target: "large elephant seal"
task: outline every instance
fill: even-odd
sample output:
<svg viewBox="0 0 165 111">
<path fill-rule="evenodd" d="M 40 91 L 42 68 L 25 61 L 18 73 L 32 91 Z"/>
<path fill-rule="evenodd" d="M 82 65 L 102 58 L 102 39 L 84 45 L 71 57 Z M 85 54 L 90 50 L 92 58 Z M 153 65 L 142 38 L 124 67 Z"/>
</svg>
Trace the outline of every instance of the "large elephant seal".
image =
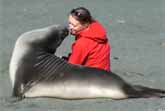
<svg viewBox="0 0 165 111">
<path fill-rule="evenodd" d="M 161 97 L 165 97 L 165 91 L 160 89 L 155 89 L 142 86 L 138 85 L 131 85 L 118 76 L 112 72 L 109 72 L 102 70 L 94 68 L 86 67 L 79 65 L 75 65 L 67 63 L 66 61 L 54 55 L 54 53 L 62 41 L 67 35 L 68 31 L 67 29 L 60 26 L 52 26 L 47 28 L 39 29 L 28 32 L 20 36 L 17 41 L 14 49 L 10 64 L 10 77 L 12 82 L 13 90 L 13 96 L 20 97 L 53 97 L 67 99 L 74 99 L 97 98 L 104 98 L 119 99 L 134 98 Z"/>
</svg>

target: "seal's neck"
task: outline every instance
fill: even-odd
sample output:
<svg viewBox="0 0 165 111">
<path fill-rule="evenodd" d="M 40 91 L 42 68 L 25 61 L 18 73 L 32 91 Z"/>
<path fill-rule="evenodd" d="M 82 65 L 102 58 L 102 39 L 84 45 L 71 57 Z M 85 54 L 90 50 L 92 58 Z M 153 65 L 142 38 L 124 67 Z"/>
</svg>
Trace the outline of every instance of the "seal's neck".
<svg viewBox="0 0 165 111">
<path fill-rule="evenodd" d="M 69 65 L 65 60 L 58 57 L 53 54 L 48 53 L 44 52 L 38 52 L 36 60 L 34 67 L 38 68 L 41 74 L 42 73 L 57 73 L 62 71 L 66 69 Z"/>
</svg>

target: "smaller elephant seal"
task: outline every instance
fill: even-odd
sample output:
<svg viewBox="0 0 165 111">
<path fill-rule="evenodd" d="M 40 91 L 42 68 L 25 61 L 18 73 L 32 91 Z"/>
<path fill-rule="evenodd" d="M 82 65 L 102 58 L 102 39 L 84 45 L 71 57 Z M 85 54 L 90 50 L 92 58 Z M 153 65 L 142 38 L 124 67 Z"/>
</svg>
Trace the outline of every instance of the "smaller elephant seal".
<svg viewBox="0 0 165 111">
<path fill-rule="evenodd" d="M 165 97 L 165 90 L 151 88 L 139 85 L 132 85 L 128 83 L 116 74 L 112 72 L 108 72 L 100 69 L 87 67 L 79 65 L 70 64 L 65 60 L 58 57 L 54 54 L 56 50 L 61 43 L 68 34 L 68 30 L 66 28 L 59 26 L 51 26 L 46 28 L 34 30 L 26 33 L 20 36 L 16 42 L 16 43 L 11 60 L 10 65 L 10 76 L 13 88 L 13 96 L 20 97 L 53 97 L 65 99 L 74 99 L 97 98 L 108 98 L 115 99 L 138 98 L 161 97 Z"/>
</svg>

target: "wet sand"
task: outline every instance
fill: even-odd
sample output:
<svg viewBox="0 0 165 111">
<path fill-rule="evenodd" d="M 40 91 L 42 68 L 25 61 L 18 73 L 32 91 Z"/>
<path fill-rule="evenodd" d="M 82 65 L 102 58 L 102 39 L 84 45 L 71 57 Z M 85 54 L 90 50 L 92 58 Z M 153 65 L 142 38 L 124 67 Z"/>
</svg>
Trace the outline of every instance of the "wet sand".
<svg viewBox="0 0 165 111">
<path fill-rule="evenodd" d="M 90 9 L 92 15 L 102 23 L 107 30 L 108 36 L 112 49 L 111 55 L 112 71 L 116 73 L 132 84 L 140 84 L 152 87 L 165 89 L 165 41 L 165 0 L 142 0 L 144 1 L 136 0 L 90 0 L 86 1 L 80 0 L 19 0 L 0 0 L 0 34 L 1 32 L 0 41 L 0 107 L 0 111 L 165 111 L 165 98 L 135 99 L 120 100 L 100 99 L 74 100 L 64 100 L 53 98 L 39 98 L 27 99 L 17 102 L 12 102 L 13 98 L 11 98 L 11 84 L 9 78 L 8 67 L 13 48 L 16 40 L 21 33 L 34 29 L 56 24 L 65 24 L 67 21 L 67 13 L 73 8 L 79 6 L 84 6 Z M 57 51 L 57 55 L 67 55 L 70 51 L 70 46 L 74 38 L 70 35 L 63 43 Z"/>
</svg>

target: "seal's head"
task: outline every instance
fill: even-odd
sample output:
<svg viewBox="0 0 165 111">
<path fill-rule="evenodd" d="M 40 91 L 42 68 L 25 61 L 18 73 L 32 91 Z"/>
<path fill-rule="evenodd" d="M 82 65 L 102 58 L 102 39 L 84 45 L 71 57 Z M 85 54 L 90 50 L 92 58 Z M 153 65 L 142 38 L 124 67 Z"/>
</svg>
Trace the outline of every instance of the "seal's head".
<svg viewBox="0 0 165 111">
<path fill-rule="evenodd" d="M 50 29 L 50 32 L 46 35 L 46 39 L 42 42 L 45 42 L 46 48 L 49 53 L 54 53 L 59 46 L 65 38 L 67 35 L 68 37 L 69 32 L 68 28 L 64 26 L 58 25 L 54 25 L 56 26 L 52 26 Z"/>
<path fill-rule="evenodd" d="M 63 40 L 64 40 L 67 35 L 68 37 L 69 32 L 68 28 L 64 26 L 58 25 L 57 25 L 53 27 L 52 26 L 50 36 L 54 36 L 52 38 L 55 45 L 56 43 L 58 47 L 59 46 Z"/>
<path fill-rule="evenodd" d="M 45 28 L 37 29 L 27 32 L 23 34 L 18 38 L 17 43 L 16 43 L 18 47 L 22 46 L 26 47 L 30 47 L 32 49 L 37 50 L 39 49 L 49 53 L 54 53 L 58 47 L 69 33 L 69 31 L 67 27 L 66 26 L 58 25 L 53 25 Z"/>
</svg>

